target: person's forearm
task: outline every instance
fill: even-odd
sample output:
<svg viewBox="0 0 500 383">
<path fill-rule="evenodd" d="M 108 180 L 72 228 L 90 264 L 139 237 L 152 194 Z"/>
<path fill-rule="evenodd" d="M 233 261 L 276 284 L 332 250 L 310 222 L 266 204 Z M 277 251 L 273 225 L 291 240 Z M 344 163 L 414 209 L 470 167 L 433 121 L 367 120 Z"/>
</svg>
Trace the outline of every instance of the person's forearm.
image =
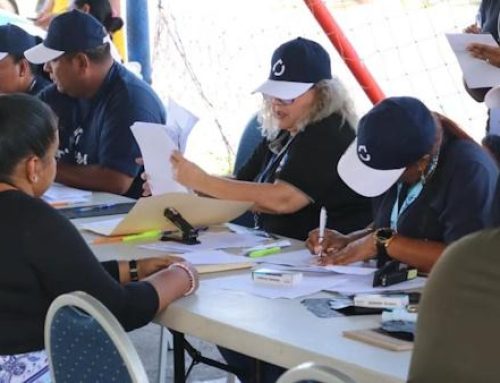
<svg viewBox="0 0 500 383">
<path fill-rule="evenodd" d="M 387 249 L 388 254 L 392 258 L 415 267 L 420 271 L 425 272 L 429 272 L 446 247 L 446 244 L 441 242 L 413 239 L 396 234 Z"/>
<path fill-rule="evenodd" d="M 366 228 L 356 231 L 350 233 L 345 236 L 347 237 L 349 243 L 356 240 L 366 236 L 367 235 L 373 233 L 374 230 L 372 226 L 373 224 L 372 222 L 371 224 L 366 227 Z"/>
<path fill-rule="evenodd" d="M 244 201 L 250 201 L 255 203 L 254 210 L 272 214 L 281 214 L 292 213 L 305 206 L 309 202 L 305 196 L 298 190 L 294 190 L 292 186 L 282 183 L 259 183 L 235 180 L 216 176 L 206 175 L 197 186 L 196 190 L 217 198 Z"/>
<path fill-rule="evenodd" d="M 98 165 L 90 165 L 84 166 L 72 165 L 60 162 L 57 169 L 56 181 L 69 186 L 84 189 L 107 192 L 120 195 L 126 193 L 129 189 L 133 181 L 132 177 L 111 169 L 105 168 Z"/>
<path fill-rule="evenodd" d="M 165 269 L 158 272 L 143 280 L 151 283 L 157 292 L 159 300 L 158 312 L 163 310 L 171 303 L 175 300 L 183 296 L 187 292 L 190 287 L 190 281 L 186 277 L 185 271 L 180 268 L 174 268 L 170 269 Z"/>
</svg>

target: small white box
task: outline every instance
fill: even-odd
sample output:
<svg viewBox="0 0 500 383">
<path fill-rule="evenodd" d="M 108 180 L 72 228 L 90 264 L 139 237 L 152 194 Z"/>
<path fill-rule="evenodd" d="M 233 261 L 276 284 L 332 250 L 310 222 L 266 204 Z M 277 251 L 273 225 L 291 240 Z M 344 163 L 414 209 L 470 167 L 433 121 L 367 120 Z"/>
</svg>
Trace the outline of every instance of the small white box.
<svg viewBox="0 0 500 383">
<path fill-rule="evenodd" d="M 366 307 L 371 308 L 399 308 L 406 307 L 409 303 L 409 299 L 408 295 L 400 295 L 386 296 L 378 294 L 359 294 L 354 297 L 354 306 Z"/>
<path fill-rule="evenodd" d="M 286 286 L 291 286 L 299 283 L 302 281 L 303 273 L 295 271 L 279 270 L 272 269 L 266 268 L 260 268 L 252 271 L 252 278 L 255 283 L 259 283 L 275 285 Z"/>
</svg>

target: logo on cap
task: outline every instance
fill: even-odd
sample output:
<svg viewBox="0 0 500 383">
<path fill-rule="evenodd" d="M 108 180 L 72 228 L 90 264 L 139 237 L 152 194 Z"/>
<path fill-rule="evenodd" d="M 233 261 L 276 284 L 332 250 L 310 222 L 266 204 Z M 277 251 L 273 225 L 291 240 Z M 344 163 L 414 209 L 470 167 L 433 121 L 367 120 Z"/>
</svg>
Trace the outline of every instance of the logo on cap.
<svg viewBox="0 0 500 383">
<path fill-rule="evenodd" d="M 369 154 L 365 145 L 360 145 L 358 148 L 358 155 L 360 159 L 364 162 L 369 162 L 371 159 L 371 155 Z"/>
<path fill-rule="evenodd" d="M 282 59 L 280 59 L 274 63 L 272 67 L 272 71 L 273 75 L 278 77 L 283 75 L 285 71 L 286 68 L 284 63 L 283 63 Z"/>
</svg>

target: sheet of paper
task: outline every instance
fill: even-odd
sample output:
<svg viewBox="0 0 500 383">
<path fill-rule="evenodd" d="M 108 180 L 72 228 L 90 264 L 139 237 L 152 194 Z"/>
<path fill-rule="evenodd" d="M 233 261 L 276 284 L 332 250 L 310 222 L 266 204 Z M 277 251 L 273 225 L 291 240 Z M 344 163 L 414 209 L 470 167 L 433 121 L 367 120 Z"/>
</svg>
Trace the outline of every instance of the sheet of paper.
<svg viewBox="0 0 500 383">
<path fill-rule="evenodd" d="M 166 207 L 174 207 L 192 226 L 207 226 L 217 224 L 225 223 L 234 219 L 242 214 L 252 206 L 252 202 L 233 201 L 202 197 L 193 194 L 185 193 L 167 193 L 161 195 L 143 198 L 140 198 L 135 205 L 125 217 L 118 222 L 114 220 L 115 227 L 110 231 L 108 230 L 112 223 L 103 224 L 102 221 L 85 224 L 81 228 L 95 232 L 102 235 L 123 235 L 139 233 L 152 230 L 177 230 L 174 224 L 164 217 L 163 212 Z M 103 229 L 104 225 L 108 225 L 104 231 Z"/>
<path fill-rule="evenodd" d="M 81 203 L 88 202 L 92 196 L 92 192 L 90 191 L 78 189 L 66 186 L 58 183 L 53 183 L 41 198 L 50 204 L 68 204 Z"/>
<path fill-rule="evenodd" d="M 362 265 L 355 266 L 353 265 L 349 266 L 337 265 L 327 265 L 329 266 L 324 266 L 324 269 L 335 272 L 340 274 L 355 275 L 369 275 L 373 274 L 376 270 L 375 268 L 362 266 Z"/>
<path fill-rule="evenodd" d="M 500 69 L 482 60 L 472 57 L 465 47 L 474 42 L 498 47 L 498 46 L 491 34 L 479 34 L 457 33 L 448 33 L 446 36 L 451 47 L 456 56 L 463 73 L 465 81 L 470 89 L 486 87 L 492 87 L 500 84 Z"/>
<path fill-rule="evenodd" d="M 139 122 L 135 122 L 130 128 L 139 146 L 144 163 L 145 171 L 150 178 L 149 182 L 153 196 L 171 192 L 187 192 L 186 188 L 178 183 L 173 178 L 173 172 L 170 162 L 170 158 L 172 151 L 177 149 L 176 145 L 169 136 L 165 129 L 165 125 L 151 123 Z"/>
<path fill-rule="evenodd" d="M 169 135 L 181 153 L 184 153 L 187 145 L 187 141 L 190 133 L 195 124 L 199 121 L 198 117 L 182 106 L 170 98 L 168 103 L 167 114 L 167 120 L 166 129 Z"/>
<path fill-rule="evenodd" d="M 311 255 L 307 249 L 290 252 L 286 252 L 274 255 L 263 257 L 258 259 L 259 263 L 282 265 L 294 270 L 308 272 L 332 272 L 340 274 L 353 275 L 370 275 L 375 272 L 375 268 L 371 267 L 367 267 L 361 262 L 345 266 L 334 265 L 322 266 L 316 265 L 317 257 Z"/>
<path fill-rule="evenodd" d="M 115 218 L 82 224 L 82 229 L 103 235 L 108 236 L 112 235 L 113 231 L 119 224 L 124 218 L 120 216 L 119 218 Z"/>
<path fill-rule="evenodd" d="M 248 264 L 250 260 L 246 257 L 232 254 L 219 250 L 209 250 L 207 251 L 196 251 L 185 253 L 181 257 L 185 259 L 195 265 L 212 265 L 235 264 Z"/>
<path fill-rule="evenodd" d="M 357 275 L 342 275 L 346 279 L 343 283 L 327 289 L 327 290 L 349 295 L 360 293 L 376 293 L 386 291 L 404 291 L 424 288 L 427 278 L 418 277 L 412 280 L 411 280 L 386 287 L 372 287 L 373 277 L 372 275 L 363 276 Z"/>
<path fill-rule="evenodd" d="M 321 266 L 313 264 L 309 265 L 305 265 L 289 266 L 281 264 L 275 264 L 263 262 L 258 262 L 264 267 L 277 268 L 285 270 L 290 270 L 306 272 L 311 273 L 330 273 L 352 275 L 369 275 L 373 274 L 376 270 L 375 268 L 363 266 L 341 266 L 335 265 Z"/>
<path fill-rule="evenodd" d="M 265 240 L 264 238 L 248 234 L 239 234 L 228 232 L 204 232 L 199 235 L 198 239 L 202 243 L 194 245 L 188 245 L 172 241 L 159 242 L 143 245 L 140 247 L 152 250 L 170 252 L 175 252 L 184 253 L 198 251 L 219 249 L 254 246 Z M 251 258 L 245 257 L 247 263 Z"/>
<path fill-rule="evenodd" d="M 277 254 L 261 257 L 257 259 L 259 263 L 274 264 L 278 265 L 297 266 L 315 266 L 315 257 L 311 255 L 307 248 L 302 250 L 293 251 L 289 252 L 284 252 Z"/>
<path fill-rule="evenodd" d="M 279 286 L 254 283 L 251 277 L 251 272 L 246 274 L 200 281 L 202 286 L 221 289 L 245 292 L 250 294 L 267 298 L 285 298 L 292 299 L 313 294 L 322 290 L 336 286 L 343 283 L 343 276 L 333 276 L 329 275 L 317 276 L 304 276 L 301 282 L 293 286 Z"/>
</svg>

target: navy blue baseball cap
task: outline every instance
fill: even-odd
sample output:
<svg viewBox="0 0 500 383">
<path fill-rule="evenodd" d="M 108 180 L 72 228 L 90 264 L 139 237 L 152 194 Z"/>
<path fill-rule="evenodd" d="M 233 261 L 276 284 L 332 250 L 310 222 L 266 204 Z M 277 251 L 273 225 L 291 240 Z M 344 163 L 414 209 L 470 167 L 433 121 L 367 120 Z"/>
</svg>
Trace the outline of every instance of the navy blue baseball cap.
<svg viewBox="0 0 500 383">
<path fill-rule="evenodd" d="M 25 52 L 25 57 L 31 62 L 35 64 L 42 64 L 55 59 L 66 53 L 74 53 L 81 52 L 98 47 L 109 41 L 108 35 L 103 25 L 96 19 L 92 16 L 83 12 L 74 10 L 60 14 L 51 21 L 46 38 L 42 43 Z"/>
<path fill-rule="evenodd" d="M 401 176 L 407 167 L 432 151 L 436 138 L 436 123 L 430 110 L 420 100 L 410 97 L 392 97 L 384 100 L 372 108 L 360 121 L 358 125 L 357 138 L 345 152 L 338 163 L 338 172 L 343 181 L 352 189 L 359 194 L 368 197 L 378 196 L 388 190 Z"/>
<path fill-rule="evenodd" d="M 18 56 L 23 56 L 24 52 L 25 51 L 37 45 L 38 41 L 35 37 L 28 33 L 23 29 L 13 24 L 0 25 L 0 61 L 10 54 Z"/>
<path fill-rule="evenodd" d="M 274 51 L 271 62 L 271 68 L 268 80 L 267 80 L 253 92 L 259 92 L 266 95 L 282 99 L 293 99 L 303 94 L 319 81 L 332 78 L 331 70 L 330 57 L 324 48 L 319 44 L 314 41 L 299 37 L 281 45 Z"/>
</svg>

